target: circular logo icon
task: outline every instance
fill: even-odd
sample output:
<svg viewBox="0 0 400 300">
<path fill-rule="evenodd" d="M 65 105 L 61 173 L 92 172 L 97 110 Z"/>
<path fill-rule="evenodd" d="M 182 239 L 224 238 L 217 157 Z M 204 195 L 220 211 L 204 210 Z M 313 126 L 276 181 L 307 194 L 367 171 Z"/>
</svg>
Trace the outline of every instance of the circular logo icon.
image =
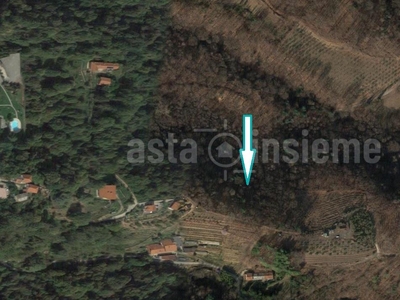
<svg viewBox="0 0 400 300">
<path fill-rule="evenodd" d="M 229 159 L 233 159 L 233 154 L 235 149 L 242 149 L 242 144 L 239 138 L 233 134 L 227 133 L 221 133 L 212 138 L 208 146 L 208 154 L 212 162 L 216 165 L 223 168 L 228 168 L 232 167 L 240 161 L 240 155 L 232 162 L 228 163 L 222 163 L 216 160 L 226 159 L 225 160 Z M 215 149 L 217 150 L 217 159 L 214 157 L 212 152 L 213 148 L 213 144 L 218 140 L 224 138 L 224 141 L 219 144 Z M 239 148 L 237 148 L 226 141 L 228 137 L 231 140 L 235 141 Z"/>
</svg>

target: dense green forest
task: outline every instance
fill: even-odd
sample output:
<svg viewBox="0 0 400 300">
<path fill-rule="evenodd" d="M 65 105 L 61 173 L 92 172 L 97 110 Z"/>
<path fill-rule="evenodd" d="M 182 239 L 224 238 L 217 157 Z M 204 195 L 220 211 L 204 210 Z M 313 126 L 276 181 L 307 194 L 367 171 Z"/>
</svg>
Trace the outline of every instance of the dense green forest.
<svg viewBox="0 0 400 300">
<path fill-rule="evenodd" d="M 24 0 L 12 1 L 1 1 L 0 6 L 1 21 L 0 42 L 0 57 L 19 51 L 22 57 L 22 72 L 24 81 L 27 124 L 27 132 L 12 136 L 7 129 L 0 135 L 2 148 L 0 166 L 1 176 L 14 176 L 23 172 L 29 172 L 35 175 L 35 182 L 43 184 L 51 190 L 53 197 L 61 200 L 81 193 L 83 187 L 96 187 L 114 181 L 114 174 L 118 173 L 124 177 L 138 195 L 145 198 L 151 196 L 159 197 L 176 195 L 182 182 L 176 177 L 182 175 L 179 169 L 174 172 L 166 166 L 132 165 L 127 161 L 128 143 L 132 138 L 149 138 L 149 130 L 153 108 L 156 102 L 157 72 L 162 61 L 164 42 L 169 23 L 168 12 L 168 1 L 110 0 L 98 2 L 88 1 L 59 1 L 52 3 Z M 106 88 L 96 87 L 98 78 L 87 73 L 87 62 L 95 60 L 119 63 L 122 69 L 112 74 L 113 84 Z"/>
<path fill-rule="evenodd" d="M 172 170 L 166 165 L 132 165 L 127 161 L 128 143 L 133 138 L 149 139 L 154 106 L 157 102 L 157 75 L 162 62 L 164 45 L 169 25 L 168 0 L 65 1 L 47 2 L 32 0 L 0 1 L 0 58 L 13 53 L 21 53 L 24 96 L 27 126 L 25 131 L 14 135 L 7 129 L 0 131 L 0 177 L 13 178 L 22 173 L 31 173 L 36 184 L 45 185 L 50 191 L 50 200 L 38 195 L 29 202 L 22 204 L 16 203 L 10 198 L 0 203 L 0 238 L 2 242 L 0 253 L 0 299 L 108 299 L 112 297 L 130 299 L 160 299 L 166 295 L 176 299 L 180 289 L 189 290 L 184 274 L 179 275 L 178 269 L 153 264 L 146 260 L 124 260 L 78 265 L 78 261 L 95 260 L 101 257 L 122 257 L 134 233 L 124 229 L 117 223 L 89 224 L 85 222 L 66 221 L 55 218 L 51 206 L 55 203 L 65 209 L 74 198 L 83 201 L 88 198 L 83 189 L 95 189 L 105 184 L 115 183 L 115 173 L 123 177 L 141 201 L 178 196 L 184 183 L 185 174 L 178 165 Z M 120 63 L 121 69 L 108 75 L 114 81 L 110 87 L 97 87 L 98 77 L 87 72 L 87 63 L 92 60 Z"/>
<path fill-rule="evenodd" d="M 212 271 L 199 268 L 192 276 L 171 264 L 156 264 L 151 262 L 144 256 L 130 256 L 105 257 L 79 262 L 66 261 L 49 265 L 46 269 L 35 273 L 14 269 L 6 264 L 0 265 L 0 279 L 3 283 L 0 287 L 0 293 L 3 299 L 135 299 L 210 299 L 235 299 L 233 295 L 226 292 L 227 288 L 222 281 L 217 280 Z"/>
</svg>

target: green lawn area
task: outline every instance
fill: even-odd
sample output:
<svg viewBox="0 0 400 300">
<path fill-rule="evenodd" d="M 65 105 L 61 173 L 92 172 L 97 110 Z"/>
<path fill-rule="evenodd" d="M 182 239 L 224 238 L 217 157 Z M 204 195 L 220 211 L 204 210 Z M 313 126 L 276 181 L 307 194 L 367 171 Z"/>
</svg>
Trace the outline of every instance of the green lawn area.
<svg viewBox="0 0 400 300">
<path fill-rule="evenodd" d="M 129 205 L 134 204 L 134 200 L 132 198 L 130 191 L 121 184 L 117 184 L 117 193 L 119 198 L 125 207 L 126 207 Z"/>
<path fill-rule="evenodd" d="M 11 119 L 8 117 L 14 118 L 15 114 L 15 113 L 14 109 L 10 106 L 0 106 L 0 115 L 4 117 L 4 119 L 9 120 Z"/>
<path fill-rule="evenodd" d="M 23 91 L 19 90 L 14 94 L 13 95 L 10 91 L 6 91 L 2 88 L 0 88 L 0 115 L 2 115 L 7 121 L 8 117 L 12 118 L 16 117 L 15 110 L 16 110 L 18 114 L 18 117 L 21 121 L 23 129 L 24 127 L 24 110 L 20 102 L 22 96 L 22 92 Z M 11 101 L 14 108 L 11 107 L 8 97 L 9 97 Z M 7 105 L 8 106 L 3 106 L 3 105 Z"/>
<path fill-rule="evenodd" d="M 94 199 L 85 199 L 82 203 L 84 206 L 87 212 L 91 214 L 91 219 L 92 221 L 96 221 L 102 216 L 117 212 L 120 208 L 118 201 L 111 201 L 111 202 L 97 198 L 92 198 Z"/>
</svg>

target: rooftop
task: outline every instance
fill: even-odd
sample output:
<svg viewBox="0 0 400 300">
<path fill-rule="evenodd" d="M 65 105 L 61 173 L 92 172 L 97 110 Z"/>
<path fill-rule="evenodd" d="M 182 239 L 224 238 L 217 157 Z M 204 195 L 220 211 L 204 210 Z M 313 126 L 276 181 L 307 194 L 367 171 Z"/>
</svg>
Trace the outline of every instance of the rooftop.
<svg viewBox="0 0 400 300">
<path fill-rule="evenodd" d="M 166 239 L 162 241 L 161 240 L 161 245 L 166 246 L 171 245 L 175 245 L 175 243 L 170 239 Z"/>
<path fill-rule="evenodd" d="M 261 281 L 269 280 L 273 280 L 274 278 L 274 273 L 271 271 L 266 271 L 268 272 L 258 273 L 254 273 L 250 272 L 246 273 L 243 275 L 245 280 L 247 281 L 256 280 L 263 280 Z"/>
<path fill-rule="evenodd" d="M 156 255 L 160 253 L 166 252 L 165 249 L 162 245 L 158 244 L 151 244 L 146 247 L 147 250 L 150 255 Z"/>
<path fill-rule="evenodd" d="M 178 202 L 174 202 L 174 203 L 170 205 L 169 209 L 172 210 L 178 210 L 181 206 L 182 205 Z"/>
<path fill-rule="evenodd" d="M 14 197 L 15 201 L 18 202 L 23 202 L 28 200 L 29 198 L 29 194 L 27 193 L 22 193 L 24 194 L 19 194 L 15 196 Z"/>
<path fill-rule="evenodd" d="M 98 195 L 98 197 L 107 200 L 115 200 L 117 199 L 116 186 L 114 185 L 107 185 L 97 191 Z"/>
<path fill-rule="evenodd" d="M 111 85 L 112 81 L 110 78 L 104 77 L 100 77 L 100 80 L 98 84 L 100 86 L 107 86 Z"/>
<path fill-rule="evenodd" d="M 92 72 L 105 72 L 117 70 L 119 69 L 119 64 L 115 63 L 97 62 L 90 62 L 89 65 L 89 70 Z"/>
<path fill-rule="evenodd" d="M 33 180 L 32 175 L 28 174 L 23 174 L 20 176 L 21 177 L 16 179 L 15 183 L 20 184 L 25 184 L 32 183 Z"/>
<path fill-rule="evenodd" d="M 39 191 L 40 187 L 35 185 L 30 184 L 30 186 L 29 184 L 25 190 L 26 193 L 37 194 Z"/>
<path fill-rule="evenodd" d="M 8 188 L 4 187 L 0 187 L 0 199 L 7 199 L 9 194 L 9 192 Z"/>
<path fill-rule="evenodd" d="M 157 207 L 153 204 L 151 205 L 146 205 L 144 208 L 144 212 L 147 213 L 152 213 L 156 211 L 157 209 Z"/>
</svg>

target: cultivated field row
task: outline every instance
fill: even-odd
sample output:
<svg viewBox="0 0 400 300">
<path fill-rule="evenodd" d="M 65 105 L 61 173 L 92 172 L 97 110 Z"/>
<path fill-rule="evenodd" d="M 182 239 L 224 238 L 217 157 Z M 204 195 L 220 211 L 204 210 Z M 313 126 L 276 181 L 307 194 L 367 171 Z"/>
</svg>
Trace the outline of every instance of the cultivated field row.
<svg viewBox="0 0 400 300">
<path fill-rule="evenodd" d="M 311 264 L 335 264 L 354 263 L 363 261 L 370 258 L 374 256 L 374 251 L 372 250 L 370 251 L 358 254 L 344 255 L 315 255 L 305 254 L 305 259 L 306 263 Z"/>
<path fill-rule="evenodd" d="M 336 222 L 340 220 L 343 216 L 344 210 L 348 207 L 350 207 L 362 202 L 366 196 L 362 193 L 354 193 L 352 192 L 343 194 L 339 193 L 329 193 L 325 195 L 321 195 L 317 194 L 314 196 L 315 198 L 313 205 L 306 220 L 306 225 L 312 230 L 318 230 L 330 227 Z"/>
</svg>

